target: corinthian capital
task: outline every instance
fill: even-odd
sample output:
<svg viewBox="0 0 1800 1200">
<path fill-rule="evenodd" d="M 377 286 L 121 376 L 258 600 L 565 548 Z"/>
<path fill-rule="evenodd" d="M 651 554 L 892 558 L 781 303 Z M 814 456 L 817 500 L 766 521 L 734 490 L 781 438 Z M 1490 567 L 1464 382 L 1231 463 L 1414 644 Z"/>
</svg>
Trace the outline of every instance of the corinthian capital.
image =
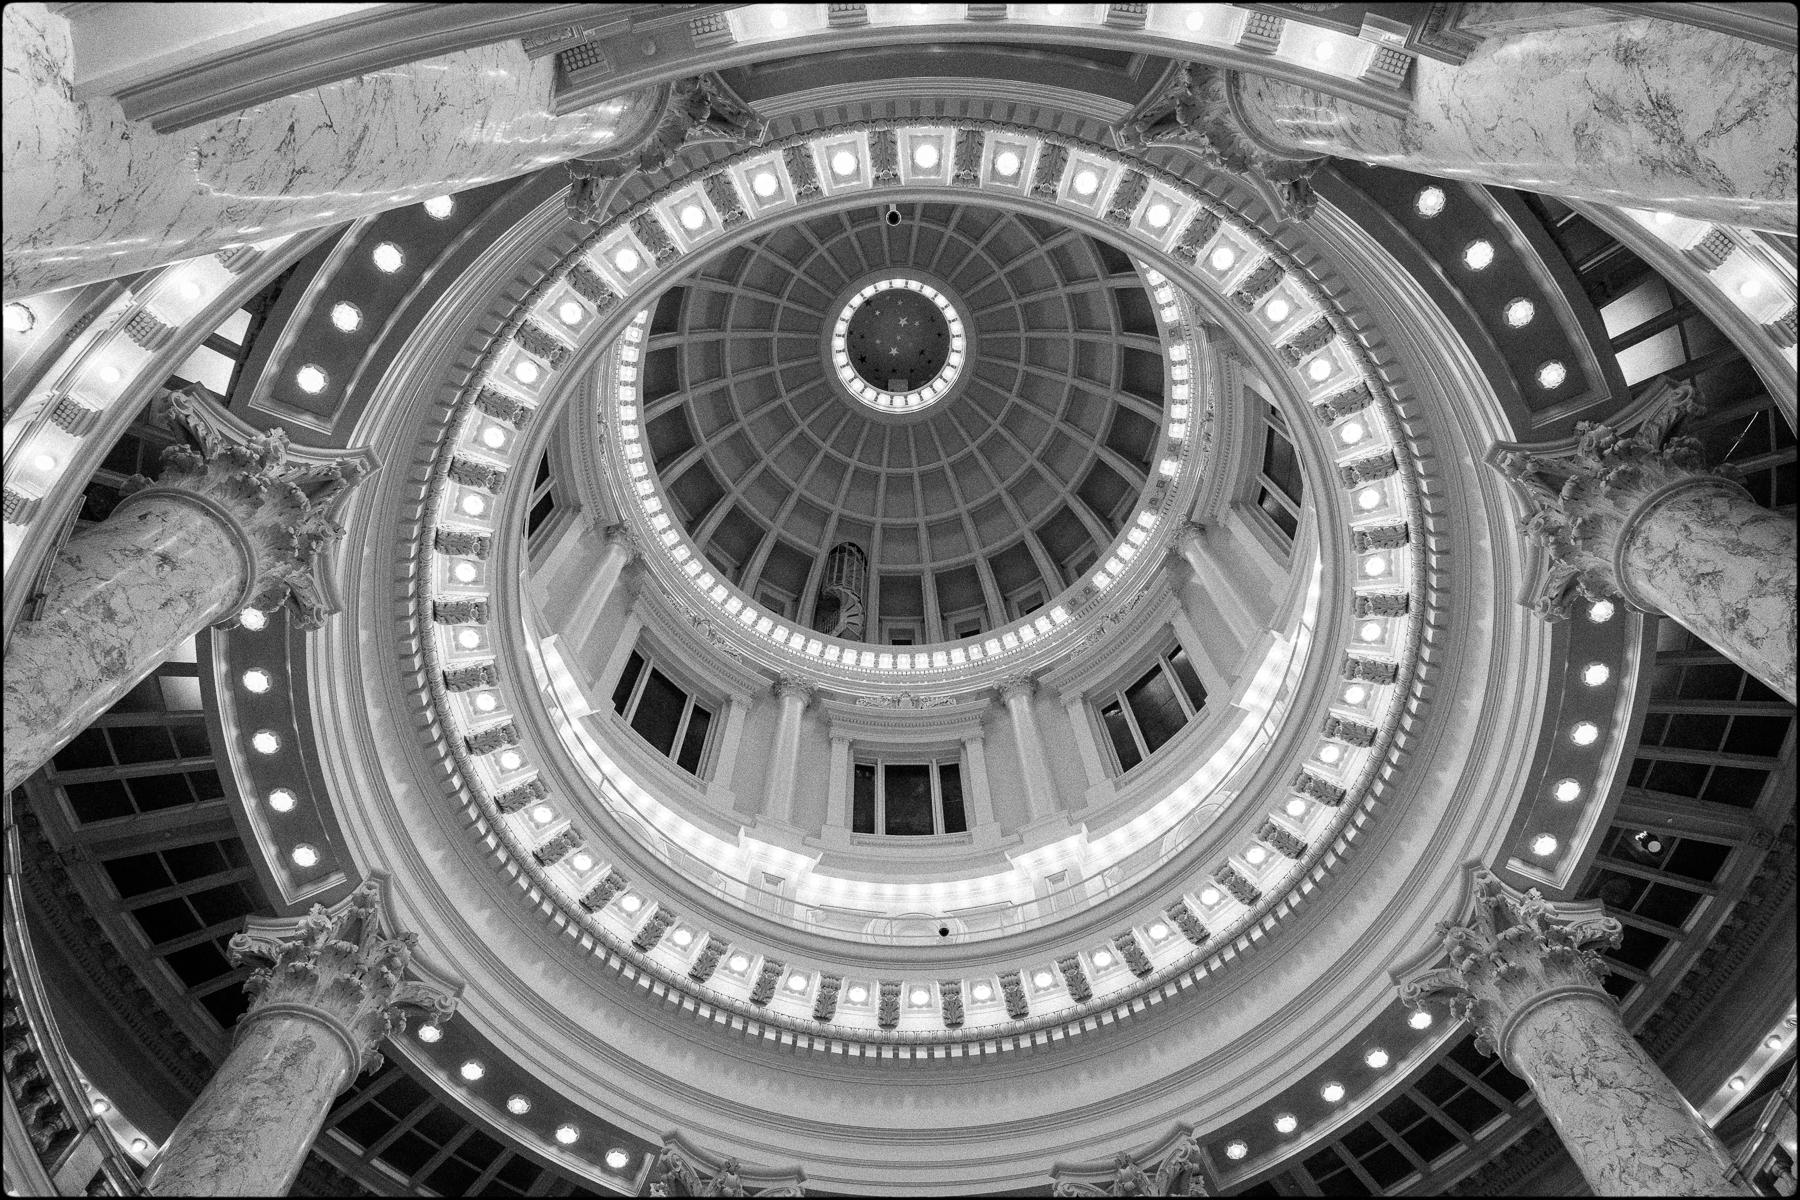
<svg viewBox="0 0 1800 1200">
<path fill-rule="evenodd" d="M 1308 217 L 1317 203 L 1308 180 L 1324 161 L 1322 157 L 1286 156 L 1256 140 L 1236 111 L 1231 72 L 1204 64 L 1182 63 L 1163 92 L 1112 131 L 1119 147 L 1138 151 L 1157 144 L 1177 145 L 1191 152 L 1210 168 L 1266 183 L 1282 215 L 1301 221 Z"/>
<path fill-rule="evenodd" d="M 1677 483 L 1703 478 L 1728 481 L 1707 467 L 1699 439 L 1671 434 L 1679 419 L 1702 410 L 1691 383 L 1671 383 L 1665 376 L 1645 396 L 1654 414 L 1627 436 L 1609 425 L 1578 424 L 1579 441 L 1573 454 L 1553 457 L 1513 451 L 1499 456 L 1494 465 L 1523 492 L 1532 511 L 1520 522 L 1523 533 L 1548 551 L 1551 563 L 1532 606 L 1550 620 L 1567 617 L 1579 594 L 1592 601 L 1620 595 L 1630 600 L 1630 581 L 1621 578 L 1616 556 L 1634 519 L 1651 499 Z"/>
<path fill-rule="evenodd" d="M 454 1014 L 459 990 L 405 979 L 416 943 L 416 933 L 387 933 L 381 908 L 382 881 L 371 878 L 333 908 L 315 904 L 306 916 L 295 918 L 248 918 L 246 932 L 234 935 L 227 946 L 234 966 L 249 958 L 267 959 L 270 965 L 255 970 L 243 986 L 253 998 L 245 1023 L 262 1015 L 301 1009 L 321 1019 L 344 1039 L 355 1073 L 380 1067 L 381 1058 L 375 1049 L 383 1038 L 405 1032 L 407 1007 L 423 1009 L 428 1015 L 427 1023 L 437 1027 Z"/>
<path fill-rule="evenodd" d="M 1623 933 L 1619 922 L 1604 915 L 1600 901 L 1560 904 L 1546 901 L 1535 888 L 1521 894 L 1483 868 L 1475 872 L 1472 911 L 1460 922 L 1440 922 L 1436 931 L 1449 955 L 1450 966 L 1416 972 L 1400 984 L 1401 1001 L 1416 1009 L 1435 996 L 1449 996 L 1453 1018 L 1472 1020 L 1477 1033 L 1476 1048 L 1489 1055 L 1505 1048 L 1505 1033 L 1512 1018 L 1549 990 L 1576 987 L 1598 991 L 1608 967 L 1592 944 L 1616 949 Z"/>
<path fill-rule="evenodd" d="M 815 689 L 807 679 L 796 675 L 783 674 L 776 677 L 772 690 L 777 697 L 783 699 L 791 696 L 799 699 L 803 708 L 812 702 L 815 695 Z"/>
<path fill-rule="evenodd" d="M 1030 673 L 1020 673 L 1008 676 L 1001 680 L 998 686 L 999 693 L 1003 701 L 1009 701 L 1015 698 L 1028 698 L 1035 694 L 1038 685 L 1036 676 Z"/>
<path fill-rule="evenodd" d="M 367 451 L 349 456 L 292 446 L 280 428 L 258 433 L 233 418 L 198 384 L 162 396 L 167 417 L 187 439 L 162 451 L 160 476 L 154 483 L 137 475 L 121 490 L 140 499 L 180 492 L 199 499 L 210 512 L 226 518 L 239 535 L 248 560 L 243 604 L 267 609 L 291 599 L 305 628 L 317 628 L 334 608 L 320 571 L 320 551 L 344 532 L 332 517 L 350 487 L 374 470 L 376 462 Z"/>
</svg>

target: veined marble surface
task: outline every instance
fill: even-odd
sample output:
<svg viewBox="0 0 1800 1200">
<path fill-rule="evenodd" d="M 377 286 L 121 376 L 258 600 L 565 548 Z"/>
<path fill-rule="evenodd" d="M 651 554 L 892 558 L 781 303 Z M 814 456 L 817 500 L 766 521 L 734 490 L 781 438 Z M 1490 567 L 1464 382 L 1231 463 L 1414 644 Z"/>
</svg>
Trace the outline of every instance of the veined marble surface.
<svg viewBox="0 0 1800 1200">
<path fill-rule="evenodd" d="M 1700 219 L 1792 233 L 1796 230 L 1796 62 L 1793 54 L 1692 26 L 1646 18 L 1490 38 L 1459 66 L 1421 57 L 1415 64 L 1413 112 L 1405 119 L 1379 114 L 1347 101 L 1264 76 L 1244 75 L 1238 84 L 1246 117 L 1257 135 L 1276 146 L 1432 174 L 1638 208 L 1657 208 Z"/>
<path fill-rule="evenodd" d="M 145 122 L 129 121 L 109 97 L 80 102 L 72 97 L 70 26 L 41 3 L 19 3 L 4 9 L 4 293 L 6 298 L 61 289 L 351 219 L 487 183 L 603 148 L 644 121 L 654 93 L 647 89 L 559 117 L 550 112 L 555 56 L 528 60 L 516 40 L 450 54 L 318 88 L 175 133 L 158 135 Z"/>
<path fill-rule="evenodd" d="M 44 610 L 38 621 L 20 621 L 4 660 L 4 785 L 9 792 L 167 658 L 182 642 L 225 614 L 244 588 L 241 558 L 235 542 L 219 521 L 187 505 L 149 498 L 74 536 L 61 548 L 47 582 Z"/>
<path fill-rule="evenodd" d="M 1618 557 L 1629 589 L 1684 625 L 1793 704 L 1796 696 L 1796 525 L 1793 519 L 1757 506 L 1733 485 L 1709 486 L 1702 484 L 1673 493 L 1635 523 Z"/>
<path fill-rule="evenodd" d="M 1596 1196 L 1727 1196 L 1755 1194 L 1734 1179 L 1731 1157 L 1625 1027 L 1610 1000 L 1592 991 L 1556 997 L 1524 1015 L 1510 1035 L 1510 1062 L 1525 1077 Z"/>
<path fill-rule="evenodd" d="M 344 1043 L 315 1021 L 293 1016 L 267 1016 L 246 1021 L 231 1052 L 179 1124 L 144 1177 L 145 1194 L 161 1196 L 286 1196 L 319 1132 L 330 1106 L 352 1070 Z"/>
</svg>

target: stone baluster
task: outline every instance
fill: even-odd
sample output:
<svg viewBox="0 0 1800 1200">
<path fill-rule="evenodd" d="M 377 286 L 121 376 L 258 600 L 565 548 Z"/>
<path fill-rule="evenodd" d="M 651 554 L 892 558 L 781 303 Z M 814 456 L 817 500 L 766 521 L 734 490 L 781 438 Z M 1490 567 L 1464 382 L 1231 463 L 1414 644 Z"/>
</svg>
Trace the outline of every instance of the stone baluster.
<svg viewBox="0 0 1800 1200">
<path fill-rule="evenodd" d="M 423 1008 L 436 1026 L 454 1014 L 457 996 L 442 986 L 405 980 L 417 936 L 411 933 L 391 934 L 383 926 L 381 881 L 371 879 L 329 910 L 318 904 L 298 918 L 249 918 L 246 932 L 232 937 L 229 947 L 234 964 L 247 957 L 269 960 L 244 985 L 254 999 L 235 1029 L 232 1049 L 143 1176 L 148 1195 L 233 1196 L 286 1195 L 312 1146 L 333 1100 L 363 1071 L 379 1068 L 381 1039 L 405 1031 L 404 1006 Z"/>
<path fill-rule="evenodd" d="M 161 476 L 155 484 L 136 476 L 126 497 L 106 520 L 75 534 L 60 550 L 46 581 L 42 616 L 19 625 L 4 658 L 5 788 L 12 790 L 196 633 L 249 607 L 269 609 L 289 599 L 306 629 L 322 625 L 328 609 L 319 572 L 321 551 L 343 532 L 331 517 L 347 488 L 366 472 L 372 458 L 337 458 L 292 447 L 281 430 L 250 434 L 197 387 L 165 396 L 169 418 L 189 439 L 163 451 Z"/>
<path fill-rule="evenodd" d="M 1027 810 L 1025 824 L 1030 825 L 1054 814 L 1057 809 L 1056 792 L 1048 771 L 1047 753 L 1035 715 L 1032 698 L 1037 689 L 1036 679 L 1027 673 L 1010 677 L 1001 683 L 1000 694 L 1007 707 L 1013 728 L 1015 744 L 1020 762 L 1020 777 L 1024 784 Z"/>
<path fill-rule="evenodd" d="M 805 681 L 795 676 L 781 675 L 772 688 L 780 706 L 777 728 L 769 762 L 762 812 L 769 819 L 782 824 L 792 824 L 803 712 L 813 699 L 814 689 Z"/>
<path fill-rule="evenodd" d="M 1449 996 L 1452 1016 L 1473 1022 L 1480 1051 L 1499 1054 L 1507 1067 L 1526 1080 L 1595 1195 L 1723 1196 L 1752 1194 L 1736 1177 L 1731 1156 L 1623 1024 L 1615 1002 L 1598 983 L 1607 966 L 1591 945 L 1618 946 L 1622 930 L 1597 901 L 1552 905 L 1535 890 L 1518 893 L 1485 869 L 1475 872 L 1473 909 L 1463 921 L 1438 925 L 1451 966 L 1417 971 L 1401 983 L 1400 996 L 1410 1006 L 1421 1009 L 1428 997 Z"/>
<path fill-rule="evenodd" d="M 1698 440 L 1670 434 L 1678 418 L 1698 410 L 1691 384 L 1659 381 L 1650 397 L 1654 415 L 1627 437 L 1604 425 L 1584 425 L 1574 454 L 1557 458 L 1517 452 L 1500 455 L 1496 465 L 1525 492 L 1532 509 L 1521 528 L 1550 552 L 1550 568 L 1534 602 L 1539 612 L 1551 618 L 1567 616 L 1578 594 L 1593 600 L 1618 596 L 1636 608 L 1675 619 L 1793 704 L 1796 694 L 1796 528 L 1794 519 L 1761 507 L 1739 483 L 1706 467 Z"/>
</svg>

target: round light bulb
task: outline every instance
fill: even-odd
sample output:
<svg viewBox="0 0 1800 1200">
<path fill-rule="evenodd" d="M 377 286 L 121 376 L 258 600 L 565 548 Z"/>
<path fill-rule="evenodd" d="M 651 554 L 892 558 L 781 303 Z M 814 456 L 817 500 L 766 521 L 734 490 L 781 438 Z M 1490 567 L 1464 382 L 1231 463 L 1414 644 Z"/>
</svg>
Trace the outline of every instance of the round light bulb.
<svg viewBox="0 0 1800 1200">
<path fill-rule="evenodd" d="M 584 873 L 592 869 L 594 865 L 594 860 L 592 856 L 584 851 L 571 856 L 570 864 L 575 871 Z"/>
<path fill-rule="evenodd" d="M 697 204 L 690 204 L 685 206 L 680 210 L 679 219 L 683 227 L 691 232 L 700 230 L 706 223 L 706 215 L 703 209 Z"/>
<path fill-rule="evenodd" d="M 341 301 L 334 304 L 330 311 L 330 320 L 337 329 L 343 332 L 352 332 L 359 328 L 362 322 L 362 313 L 356 305 L 345 301 Z"/>
<path fill-rule="evenodd" d="M 1022 164 L 1019 155 L 1015 152 L 1009 150 L 1001 152 L 995 156 L 993 163 L 996 174 L 1009 178 L 1017 174 Z"/>
<path fill-rule="evenodd" d="M 1557 802 L 1568 803 L 1575 801 L 1582 795 L 1582 785 L 1576 780 L 1572 778 L 1565 778 L 1560 780 L 1553 786 L 1552 793 Z"/>
<path fill-rule="evenodd" d="M 383 242 L 373 249 L 372 258 L 376 268 L 385 273 L 392 273 L 400 269 L 404 262 L 404 255 L 400 248 L 392 242 Z"/>
<path fill-rule="evenodd" d="M 1320 357 L 1315 359 L 1308 365 L 1307 372 L 1310 379 L 1316 382 L 1321 382 L 1329 378 L 1333 371 L 1333 362 L 1327 357 Z"/>
<path fill-rule="evenodd" d="M 1334 1104 L 1340 1102 L 1346 1094 L 1344 1086 L 1340 1083 L 1333 1081 L 1324 1085 L 1321 1090 L 1321 1097 L 1328 1103 Z"/>
<path fill-rule="evenodd" d="M 1586 664 L 1582 671 L 1582 682 L 1589 687 L 1595 687 L 1605 684 L 1610 677 L 1610 670 L 1606 664 L 1597 662 Z"/>
<path fill-rule="evenodd" d="M 478 494 L 468 494 L 463 497 L 460 507 L 465 514 L 472 516 L 480 516 L 486 511 L 486 501 Z"/>
<path fill-rule="evenodd" d="M 758 173 L 752 177 L 751 184 L 753 192 L 760 198 L 766 199 L 775 195 L 779 189 L 779 181 L 772 172 L 765 170 Z"/>
<path fill-rule="evenodd" d="M 930 998 L 930 992 L 924 988 L 915 988 L 911 990 L 909 997 L 911 1003 L 916 1006 L 922 1006 L 928 1003 Z"/>
<path fill-rule="evenodd" d="M 579 1139 L 579 1131 L 575 1126 L 568 1124 L 558 1125 L 554 1134 L 555 1140 L 562 1145 L 572 1145 Z"/>
<path fill-rule="evenodd" d="M 481 440 L 489 449 L 502 449 L 506 443 L 507 439 L 506 432 L 497 426 L 489 425 L 482 430 Z"/>
<path fill-rule="evenodd" d="M 636 270 L 641 265 L 641 258 L 634 249 L 627 246 L 619 248 L 613 256 L 613 263 L 620 270 L 628 273 Z"/>
<path fill-rule="evenodd" d="M 540 824 L 548 824 L 554 817 L 554 810 L 548 805 L 539 804 L 531 810 L 531 815 L 534 821 Z M 627 897 L 634 900 L 634 897 Z"/>
<path fill-rule="evenodd" d="M 263 669 L 257 668 L 245 671 L 241 678 L 244 688 L 254 694 L 266 693 L 270 689 L 272 682 L 270 675 Z"/>
<path fill-rule="evenodd" d="M 29 332 L 36 325 L 36 314 L 29 306 L 18 302 L 9 302 L 4 305 L 4 328 L 6 332 L 15 333 Z"/>
<path fill-rule="evenodd" d="M 747 956 L 740 953 L 732 955 L 728 962 L 729 967 L 732 971 L 740 973 L 746 970 L 749 964 L 749 960 Z"/>
<path fill-rule="evenodd" d="M 922 170 L 931 170 L 938 164 L 940 157 L 939 148 L 932 142 L 921 142 L 915 146 L 913 156 L 915 164 Z"/>
<path fill-rule="evenodd" d="M 1603 599 L 1591 604 L 1588 609 L 1588 619 L 1594 623 L 1604 623 L 1610 620 L 1615 615 L 1616 607 L 1612 601 Z"/>
<path fill-rule="evenodd" d="M 855 985 L 848 989 L 847 998 L 850 1003 L 857 1004 L 864 1003 L 868 997 L 868 992 L 866 988 L 860 985 Z"/>
<path fill-rule="evenodd" d="M 1556 838 L 1548 834 L 1541 834 L 1534 838 L 1531 844 L 1532 853 L 1541 857 L 1553 854 L 1559 845 Z"/>
<path fill-rule="evenodd" d="M 1753 276 L 1745 279 L 1739 286 L 1737 290 L 1740 297 L 1748 299 L 1759 295 L 1762 290 L 1762 282 Z"/>
<path fill-rule="evenodd" d="M 268 798 L 268 802 L 272 810 L 283 813 L 290 812 L 296 807 L 297 798 L 294 792 L 286 788 L 278 788 L 271 791 Z"/>
<path fill-rule="evenodd" d="M 423 205 L 424 211 L 432 218 L 438 220 L 448 219 L 454 208 L 454 199 L 446 194 L 427 199 Z"/>
<path fill-rule="evenodd" d="M 276 753 L 281 746 L 280 738 L 272 731 L 266 729 L 258 731 L 252 736 L 251 741 L 253 748 L 260 753 L 267 755 Z"/>
<path fill-rule="evenodd" d="M 831 157 L 831 164 L 834 174 L 840 177 L 848 177 L 854 174 L 857 169 L 858 160 L 855 154 L 847 150 L 839 150 Z"/>
<path fill-rule="evenodd" d="M 1039 988 L 1048 988 L 1053 982 L 1053 978 L 1049 972 L 1041 970 L 1033 974 L 1033 984 Z"/>
<path fill-rule="evenodd" d="M 1362 440 L 1366 433 L 1366 427 L 1359 421 L 1353 420 L 1346 423 L 1340 430 L 1339 436 L 1344 445 L 1353 445 Z"/>
<path fill-rule="evenodd" d="M 1307 802 L 1303 799 L 1296 797 L 1288 800 L 1285 805 L 1285 811 L 1290 818 L 1301 818 L 1305 816 L 1308 807 Z"/>
<path fill-rule="evenodd" d="M 1438 214 L 1445 208 L 1446 196 L 1443 190 L 1434 186 L 1429 186 L 1422 189 L 1415 198 L 1415 209 L 1421 216 L 1432 217 Z"/>
<path fill-rule="evenodd" d="M 1343 697 L 1345 702 L 1354 705 L 1361 705 L 1368 698 L 1368 689 L 1360 684 L 1352 684 L 1344 690 Z"/>
<path fill-rule="evenodd" d="M 1599 733 L 1598 727 L 1593 723 L 1584 721 L 1576 724 L 1571 731 L 1571 739 L 1575 744 L 1583 746 L 1591 745 L 1598 739 Z"/>
<path fill-rule="evenodd" d="M 1515 298 L 1508 303 L 1504 310 L 1504 316 L 1508 325 L 1514 328 L 1521 328 L 1529 324 L 1535 316 L 1535 305 L 1529 299 Z"/>
<path fill-rule="evenodd" d="M 523 1095 L 512 1095 L 507 1102 L 507 1110 L 513 1114 L 523 1116 L 531 1110 L 531 1101 Z"/>
<path fill-rule="evenodd" d="M 459 561 L 452 569 L 452 574 L 457 581 L 465 583 L 473 582 L 477 578 L 478 570 L 473 563 L 466 561 Z"/>
<path fill-rule="evenodd" d="M 1220 272 L 1228 270 L 1235 264 L 1236 258 L 1235 251 L 1229 246 L 1220 246 L 1213 251 L 1209 259 L 1209 263 L 1213 270 Z"/>
<path fill-rule="evenodd" d="M 1169 935 L 1169 929 L 1167 925 L 1161 922 L 1156 922 L 1151 925 L 1147 931 L 1152 940 L 1158 941 L 1165 940 Z"/>
<path fill-rule="evenodd" d="M 678 928 L 672 936 L 672 939 L 677 946 L 681 947 L 685 947 L 691 944 L 694 936 L 692 932 L 685 928 Z"/>
<path fill-rule="evenodd" d="M 1364 575 L 1370 577 L 1377 577 L 1386 571 L 1388 564 L 1387 559 L 1381 555 L 1372 555 L 1364 563 Z"/>
<path fill-rule="evenodd" d="M 1292 1133 L 1297 1128 L 1298 1122 L 1294 1115 L 1285 1113 L 1277 1116 L 1273 1123 L 1278 1132 L 1284 1134 Z"/>
<path fill-rule="evenodd" d="M 515 751 L 505 749 L 498 757 L 499 766 L 506 771 L 518 770 L 523 764 L 522 756 Z"/>
<path fill-rule="evenodd" d="M 199 281 L 190 279 L 183 282 L 180 286 L 180 293 L 183 298 L 190 301 L 199 301 L 206 293 L 206 289 Z"/>
<path fill-rule="evenodd" d="M 417 1037 L 422 1041 L 428 1043 L 435 1043 L 442 1038 L 442 1029 L 436 1025 L 428 1024 L 420 1027 L 417 1032 Z"/>
<path fill-rule="evenodd" d="M 1765 1040 L 1764 1045 L 1770 1049 L 1780 1049 L 1784 1043 L 1783 1037 L 1779 1033 L 1769 1035 Z"/>
<path fill-rule="evenodd" d="M 319 854 L 315 847 L 308 844 L 302 843 L 294 846 L 290 856 L 293 863 L 300 868 L 310 868 L 316 865 L 319 860 Z"/>
<path fill-rule="evenodd" d="M 1198 897 L 1201 904 L 1208 907 L 1216 905 L 1221 901 L 1221 894 L 1218 889 L 1209 886 L 1201 890 Z"/>
<path fill-rule="evenodd" d="M 268 615 L 260 610 L 248 608 L 239 612 L 238 617 L 239 624 L 245 629 L 251 631 L 259 631 L 266 627 Z"/>
<path fill-rule="evenodd" d="M 984 983 L 977 983 L 972 989 L 972 995 L 975 1000 L 985 1002 L 992 999 L 993 991 L 991 985 Z"/>
<path fill-rule="evenodd" d="M 514 365 L 512 372 L 516 379 L 525 384 L 533 384 L 541 377 L 541 370 L 535 362 L 526 358 L 520 358 Z"/>
<path fill-rule="evenodd" d="M 149 1148 L 149 1143 L 144 1137 L 134 1137 L 131 1141 L 130 1146 L 131 1150 L 136 1153 L 141 1154 L 145 1153 Z"/>
<path fill-rule="evenodd" d="M 115 365 L 109 364 L 100 367 L 97 373 L 103 382 L 110 384 L 119 383 L 123 378 L 123 371 Z"/>
<path fill-rule="evenodd" d="M 1291 304 L 1284 298 L 1278 297 L 1269 301 L 1264 308 L 1265 317 L 1270 321 L 1278 323 L 1287 319 L 1292 310 Z"/>
<path fill-rule="evenodd" d="M 1146 223 L 1152 228 L 1157 229 L 1165 228 L 1172 219 L 1172 210 L 1167 203 L 1157 202 L 1149 206 L 1145 214 Z"/>
<path fill-rule="evenodd" d="M 1379 488 L 1371 486 L 1363 489 L 1358 495 L 1357 499 L 1358 507 L 1364 511 L 1371 511 L 1381 505 L 1383 501 L 1383 494 Z"/>
<path fill-rule="evenodd" d="M 1259 865 L 1266 860 L 1268 852 L 1262 846 L 1250 846 L 1245 853 L 1245 860 L 1252 865 Z"/>
<path fill-rule="evenodd" d="M 1411 1028 L 1421 1031 L 1430 1027 L 1433 1023 L 1433 1016 L 1429 1011 L 1419 1010 L 1411 1014 L 1408 1022 Z"/>
<path fill-rule="evenodd" d="M 54 455 L 47 453 L 40 453 L 32 457 L 32 467 L 41 472 L 48 472 L 54 470 L 58 464 L 58 460 Z"/>
<path fill-rule="evenodd" d="M 779 30 L 787 28 L 790 20 L 788 13 L 784 8 L 777 7 L 771 12 L 769 20 L 772 28 Z"/>
<path fill-rule="evenodd" d="M 587 312 L 578 302 L 571 300 L 564 300 L 557 307 L 558 318 L 566 325 L 573 326 L 580 324 Z"/>
<path fill-rule="evenodd" d="M 481 1063 L 475 1060 L 467 1060 L 459 1068 L 459 1073 L 464 1080 L 470 1082 L 478 1081 L 485 1076 L 485 1068 Z"/>
<path fill-rule="evenodd" d="M 1098 968 L 1104 968 L 1112 964 L 1113 958 L 1110 952 L 1103 949 L 1095 952 L 1093 956 L 1094 965 Z"/>
<path fill-rule="evenodd" d="M 1388 1065 L 1390 1059 L 1388 1054 L 1383 1048 L 1373 1048 L 1365 1056 L 1365 1064 L 1374 1069 L 1381 1069 Z"/>
<path fill-rule="evenodd" d="M 630 1154 L 621 1148 L 613 1148 L 605 1154 L 605 1164 L 614 1171 L 622 1171 L 627 1167 L 631 1160 Z"/>
<path fill-rule="evenodd" d="M 803 992 L 808 984 L 808 977 L 800 974 L 790 974 L 786 981 L 787 989 L 794 992 Z"/>
<path fill-rule="evenodd" d="M 1495 256 L 1493 244 L 1484 239 L 1478 239 L 1465 246 L 1462 256 L 1465 265 L 1474 270 L 1481 270 L 1491 264 Z"/>
<path fill-rule="evenodd" d="M 1383 635 L 1383 627 L 1379 621 L 1366 621 L 1359 628 L 1359 639 L 1365 642 L 1371 642 L 1378 641 Z"/>
<path fill-rule="evenodd" d="M 103 1115 L 111 1110 L 111 1105 L 109 1101 L 104 1098 L 96 1098 L 92 1104 L 92 1112 L 96 1115 Z"/>
<path fill-rule="evenodd" d="M 315 364 L 307 364 L 296 370 L 295 383 L 303 391 L 309 394 L 319 394 L 327 384 L 327 374 Z"/>
<path fill-rule="evenodd" d="M 1334 744 L 1328 744 L 1321 747 L 1318 752 L 1318 758 L 1328 764 L 1334 764 L 1342 758 L 1342 749 Z"/>
<path fill-rule="evenodd" d="M 493 692 L 481 692 L 474 697 L 474 705 L 479 711 L 486 712 L 494 711 L 498 706 L 499 700 Z"/>
<path fill-rule="evenodd" d="M 1083 196 L 1091 195 L 1097 190 L 1099 183 L 1099 175 L 1091 169 L 1084 169 L 1076 173 L 1073 180 L 1073 188 L 1076 193 Z"/>
<path fill-rule="evenodd" d="M 1567 377 L 1567 372 L 1562 363 L 1552 360 L 1541 365 L 1537 371 L 1536 378 L 1539 385 L 1546 390 L 1553 390 L 1563 384 Z"/>
<path fill-rule="evenodd" d="M 1315 45 L 1313 55 L 1316 61 L 1323 62 L 1331 60 L 1335 56 L 1336 47 L 1331 43 L 1322 41 Z"/>
<path fill-rule="evenodd" d="M 1247 1156 L 1248 1150 L 1247 1144 L 1240 1140 L 1235 1140 L 1227 1144 L 1225 1151 L 1227 1157 L 1235 1161 L 1240 1160 Z"/>
<path fill-rule="evenodd" d="M 1728 1082 L 1728 1088 L 1734 1092 L 1740 1092 L 1745 1090 L 1748 1086 L 1747 1081 L 1743 1076 L 1734 1076 Z"/>
</svg>

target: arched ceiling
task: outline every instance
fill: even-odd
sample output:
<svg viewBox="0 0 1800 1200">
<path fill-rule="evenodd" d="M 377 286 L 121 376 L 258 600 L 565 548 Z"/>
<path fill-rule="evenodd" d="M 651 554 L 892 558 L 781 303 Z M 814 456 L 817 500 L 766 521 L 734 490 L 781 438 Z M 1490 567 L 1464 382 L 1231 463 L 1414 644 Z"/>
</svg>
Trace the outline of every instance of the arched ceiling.
<svg viewBox="0 0 1800 1200">
<path fill-rule="evenodd" d="M 877 205 L 825 215 L 778 230 L 717 258 L 661 298 L 652 327 L 645 369 L 646 432 L 662 483 L 689 531 L 723 576 L 809 620 L 821 561 L 831 546 L 848 540 L 866 549 L 875 577 L 868 640 L 878 640 L 883 618 L 915 622 L 915 639 L 944 640 L 952 616 L 993 627 L 1012 617 L 1008 601 L 1056 595 L 1116 535 L 1147 482 L 1161 418 L 1164 384 L 1153 310 L 1134 265 L 1118 248 L 1036 218 L 972 204 L 908 203 L 890 225 Z M 899 416 L 875 411 L 849 394 L 832 374 L 821 340 L 855 284 L 884 271 L 913 272 L 946 290 L 970 326 L 971 357 L 958 387 L 927 411 Z"/>
</svg>

